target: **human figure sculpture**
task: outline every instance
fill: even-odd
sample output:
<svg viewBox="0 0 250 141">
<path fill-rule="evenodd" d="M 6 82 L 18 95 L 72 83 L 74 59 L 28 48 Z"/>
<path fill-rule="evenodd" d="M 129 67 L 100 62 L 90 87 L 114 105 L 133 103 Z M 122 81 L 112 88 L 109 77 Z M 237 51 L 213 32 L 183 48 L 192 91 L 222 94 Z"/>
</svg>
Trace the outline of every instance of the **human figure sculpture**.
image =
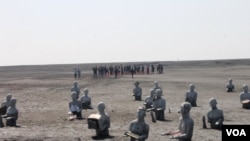
<svg viewBox="0 0 250 141">
<path fill-rule="evenodd" d="M 137 113 L 137 119 L 132 121 L 129 126 L 129 131 L 124 133 L 126 134 L 124 135 L 130 136 L 130 141 L 136 141 L 136 140 L 140 141 L 144 141 L 148 138 L 149 132 L 149 125 L 145 122 L 144 118 L 146 115 L 146 109 L 142 107 L 139 107 Z"/>
<path fill-rule="evenodd" d="M 211 98 L 210 97 L 209 102 L 211 109 L 208 111 L 207 116 L 207 120 L 209 124 L 210 122 L 210 128 L 212 129 L 216 129 L 221 130 L 222 128 L 223 123 L 224 119 L 223 111 L 217 108 L 217 102 L 215 98 Z"/>
<path fill-rule="evenodd" d="M 242 108 L 246 109 L 250 109 L 250 93 L 248 91 L 248 85 L 245 84 L 242 86 L 243 92 L 240 93 L 240 101 L 242 105 Z"/>
<path fill-rule="evenodd" d="M 5 115 L 7 111 L 8 107 L 10 107 L 11 103 L 12 94 L 11 96 L 11 94 L 7 94 L 6 99 L 6 101 L 1 104 L 0 111 L 0 127 L 4 127 L 4 125 L 2 119 L 2 115 Z"/>
<path fill-rule="evenodd" d="M 230 79 L 229 80 L 229 81 L 226 85 L 226 91 L 229 92 L 233 92 L 235 87 L 234 88 L 234 84 L 231 82 L 234 80 Z"/>
<path fill-rule="evenodd" d="M 69 104 L 69 109 L 73 116 L 74 115 L 75 115 L 77 119 L 82 119 L 82 103 L 78 100 L 77 99 L 77 94 L 74 90 L 74 92 L 71 92 L 71 96 L 72 100 Z"/>
<path fill-rule="evenodd" d="M 85 88 L 83 92 L 84 92 L 84 94 L 80 99 L 82 104 L 82 108 L 85 109 L 93 109 L 93 107 L 91 105 L 91 99 L 88 95 L 89 92 L 87 88 Z"/>
<path fill-rule="evenodd" d="M 169 137 L 172 139 L 178 139 L 178 141 L 191 141 L 192 139 L 193 134 L 194 122 L 192 118 L 190 116 L 190 111 L 192 107 L 192 106 L 189 102 L 185 102 L 181 104 L 180 108 L 181 116 L 179 120 L 180 120 L 179 127 L 179 129 L 174 131 L 170 131 L 166 133 L 162 134 L 165 135 L 171 136 Z"/>
<path fill-rule="evenodd" d="M 144 107 L 147 109 L 153 108 L 152 105 L 153 107 L 153 102 L 155 94 L 154 91 L 154 89 L 150 89 L 150 96 L 147 96 L 145 99 L 144 103 Z"/>
<path fill-rule="evenodd" d="M 191 84 L 189 85 L 190 91 L 186 92 L 185 102 L 186 100 L 186 102 L 190 102 L 191 106 L 195 107 L 198 105 L 196 104 L 197 98 L 197 93 L 195 90 L 194 92 L 195 86 L 194 84 Z"/>
<path fill-rule="evenodd" d="M 154 87 L 153 88 L 156 93 L 157 88 L 158 89 L 162 89 L 161 90 L 163 89 L 159 86 L 158 81 L 154 81 Z"/>
<path fill-rule="evenodd" d="M 98 106 L 98 111 L 97 115 L 99 115 L 98 125 L 99 125 L 97 129 L 96 130 L 96 136 L 99 137 L 108 137 L 109 135 L 110 122 L 110 118 L 109 116 L 105 111 L 105 104 L 103 102 L 99 102 L 97 108 Z"/>
<path fill-rule="evenodd" d="M 162 91 L 161 89 L 157 89 L 156 92 L 156 96 L 154 100 L 153 101 L 153 108 L 148 110 L 149 112 L 151 109 L 151 113 L 152 111 L 156 114 L 155 115 L 156 120 L 160 120 L 161 121 L 165 120 L 165 116 L 164 115 L 166 114 L 164 114 L 166 106 L 166 100 L 161 97 L 162 95 Z"/>
<path fill-rule="evenodd" d="M 80 90 L 79 85 L 78 87 L 78 83 L 79 82 L 75 81 L 74 80 L 73 85 L 71 88 L 71 92 L 74 92 L 75 91 L 77 95 L 77 100 L 79 98 Z"/>
<path fill-rule="evenodd" d="M 140 101 L 141 99 L 142 92 L 142 88 L 139 86 L 139 82 L 138 81 L 134 83 L 135 87 L 134 89 L 133 87 L 133 95 L 135 98 L 135 100 Z"/>
<path fill-rule="evenodd" d="M 11 99 L 10 101 L 10 105 L 7 110 L 6 115 L 2 116 L 5 118 L 6 118 L 6 126 L 15 127 L 16 127 L 16 122 L 18 118 L 18 109 L 16 107 L 16 99 Z"/>
</svg>

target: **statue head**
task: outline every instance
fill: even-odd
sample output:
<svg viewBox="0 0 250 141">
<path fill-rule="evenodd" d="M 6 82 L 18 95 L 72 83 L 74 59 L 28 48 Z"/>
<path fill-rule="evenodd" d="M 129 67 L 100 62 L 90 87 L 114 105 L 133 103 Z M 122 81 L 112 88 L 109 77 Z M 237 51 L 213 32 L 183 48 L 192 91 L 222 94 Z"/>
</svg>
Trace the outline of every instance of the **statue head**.
<svg viewBox="0 0 250 141">
<path fill-rule="evenodd" d="M 193 91 L 195 87 L 195 85 L 191 83 L 190 85 L 189 83 L 189 87 L 191 91 Z"/>
<path fill-rule="evenodd" d="M 98 106 L 98 111 L 100 114 L 104 113 L 105 107 L 105 106 L 104 102 L 99 102 L 97 108 Z"/>
<path fill-rule="evenodd" d="M 16 99 L 11 99 L 10 101 L 10 105 L 11 107 L 15 107 L 16 105 Z"/>
<path fill-rule="evenodd" d="M 243 84 L 242 88 L 244 92 L 248 92 L 248 85 L 247 84 Z"/>
<path fill-rule="evenodd" d="M 185 102 L 183 103 L 182 103 L 180 107 L 182 116 L 189 115 L 191 108 L 192 107 L 190 103 L 189 102 Z"/>
<path fill-rule="evenodd" d="M 210 98 L 209 101 L 209 103 L 212 109 L 215 109 L 217 104 L 217 102 L 215 98 Z"/>
<path fill-rule="evenodd" d="M 77 100 L 77 94 L 74 90 L 72 93 L 71 91 L 71 97 L 73 101 Z"/>
<path fill-rule="evenodd" d="M 144 119 L 144 118 L 146 115 L 146 109 L 142 107 L 139 107 L 137 111 L 138 120 L 139 119 Z"/>
<path fill-rule="evenodd" d="M 87 88 L 83 88 L 85 89 L 83 90 L 85 95 L 87 96 L 89 92 Z"/>
<path fill-rule="evenodd" d="M 7 94 L 6 99 L 7 103 L 8 102 L 11 100 L 12 96 L 11 94 Z"/>
<path fill-rule="evenodd" d="M 230 77 L 229 81 L 230 85 L 232 83 L 232 79 Z"/>
<path fill-rule="evenodd" d="M 136 87 L 139 86 L 139 82 L 137 80 L 134 84 Z"/>
<path fill-rule="evenodd" d="M 160 89 L 158 89 L 155 91 L 157 98 L 161 98 L 162 94 L 162 90 Z"/>
<path fill-rule="evenodd" d="M 75 87 L 79 84 L 78 83 L 77 81 L 74 81 L 73 84 Z"/>
<path fill-rule="evenodd" d="M 157 87 L 158 87 L 158 81 L 154 81 L 154 86 Z"/>
</svg>

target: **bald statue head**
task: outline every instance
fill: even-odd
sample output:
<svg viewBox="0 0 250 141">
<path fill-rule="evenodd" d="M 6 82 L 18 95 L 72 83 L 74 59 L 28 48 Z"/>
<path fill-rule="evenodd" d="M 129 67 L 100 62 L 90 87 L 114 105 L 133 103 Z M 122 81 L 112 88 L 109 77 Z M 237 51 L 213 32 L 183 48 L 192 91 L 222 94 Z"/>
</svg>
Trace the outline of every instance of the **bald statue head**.
<svg viewBox="0 0 250 141">
<path fill-rule="evenodd" d="M 85 89 L 83 90 L 85 95 L 87 96 L 89 92 L 87 88 L 83 88 Z"/>
<path fill-rule="evenodd" d="M 11 99 L 10 101 L 10 105 L 11 107 L 15 107 L 16 105 L 16 99 Z"/>
<path fill-rule="evenodd" d="M 138 120 L 139 119 L 144 119 L 144 118 L 146 115 L 146 109 L 142 107 L 139 107 L 137 111 Z"/>
<path fill-rule="evenodd" d="M 155 93 L 154 89 L 150 89 L 150 97 L 154 97 Z"/>
<path fill-rule="evenodd" d="M 217 102 L 215 98 L 210 98 L 209 101 L 209 103 L 212 109 L 215 109 L 217 104 Z"/>
<path fill-rule="evenodd" d="M 73 101 L 77 100 L 77 94 L 74 90 L 72 93 L 71 91 L 71 97 Z"/>
<path fill-rule="evenodd" d="M 247 84 L 243 84 L 242 88 L 245 93 L 249 92 L 248 91 L 248 85 Z"/>
<path fill-rule="evenodd" d="M 11 100 L 12 96 L 11 94 L 7 94 L 6 99 L 7 103 L 8 102 Z"/>
<path fill-rule="evenodd" d="M 190 91 L 194 91 L 195 85 L 191 83 L 192 84 L 189 84 Z"/>
<path fill-rule="evenodd" d="M 104 102 L 99 102 L 97 108 L 98 106 L 98 110 L 99 114 L 103 114 L 105 109 L 105 105 Z"/>
<path fill-rule="evenodd" d="M 162 94 L 162 90 L 160 89 L 158 89 L 155 91 L 157 98 L 161 98 Z"/>
<path fill-rule="evenodd" d="M 183 103 L 182 103 L 180 107 L 182 116 L 189 116 L 190 111 L 192 107 L 190 103 L 189 102 L 185 102 Z"/>
</svg>

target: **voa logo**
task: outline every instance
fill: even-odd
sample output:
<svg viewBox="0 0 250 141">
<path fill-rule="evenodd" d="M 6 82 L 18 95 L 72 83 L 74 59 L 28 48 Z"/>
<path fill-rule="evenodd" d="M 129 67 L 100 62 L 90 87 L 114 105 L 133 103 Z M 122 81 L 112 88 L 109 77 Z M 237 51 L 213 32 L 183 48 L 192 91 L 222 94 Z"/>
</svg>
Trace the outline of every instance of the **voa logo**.
<svg viewBox="0 0 250 141">
<path fill-rule="evenodd" d="M 231 136 L 246 136 L 246 133 L 244 129 L 238 130 L 240 129 L 226 129 L 227 135 L 229 136 L 233 135 Z"/>
</svg>

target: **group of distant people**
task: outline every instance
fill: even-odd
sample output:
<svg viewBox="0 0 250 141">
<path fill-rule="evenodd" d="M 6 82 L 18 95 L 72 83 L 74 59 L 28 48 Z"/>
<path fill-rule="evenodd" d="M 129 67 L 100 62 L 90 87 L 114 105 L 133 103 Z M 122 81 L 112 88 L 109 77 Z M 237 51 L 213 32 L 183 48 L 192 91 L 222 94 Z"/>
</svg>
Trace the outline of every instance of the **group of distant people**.
<svg viewBox="0 0 250 141">
<path fill-rule="evenodd" d="M 134 79 L 134 75 L 143 74 L 152 74 L 156 73 L 159 74 L 163 74 L 163 65 L 161 64 L 159 64 L 156 66 L 152 64 L 145 64 L 147 65 L 141 64 L 128 65 L 124 65 L 120 64 L 122 65 L 111 65 L 107 67 L 106 65 L 94 66 L 92 69 L 93 73 L 93 77 L 94 79 L 107 77 L 110 76 L 114 76 L 114 78 L 116 78 L 121 75 L 128 75 L 130 74 Z"/>
<path fill-rule="evenodd" d="M 81 77 L 81 69 L 79 68 L 74 68 L 73 72 L 74 76 L 74 79 L 80 79 Z"/>
</svg>

